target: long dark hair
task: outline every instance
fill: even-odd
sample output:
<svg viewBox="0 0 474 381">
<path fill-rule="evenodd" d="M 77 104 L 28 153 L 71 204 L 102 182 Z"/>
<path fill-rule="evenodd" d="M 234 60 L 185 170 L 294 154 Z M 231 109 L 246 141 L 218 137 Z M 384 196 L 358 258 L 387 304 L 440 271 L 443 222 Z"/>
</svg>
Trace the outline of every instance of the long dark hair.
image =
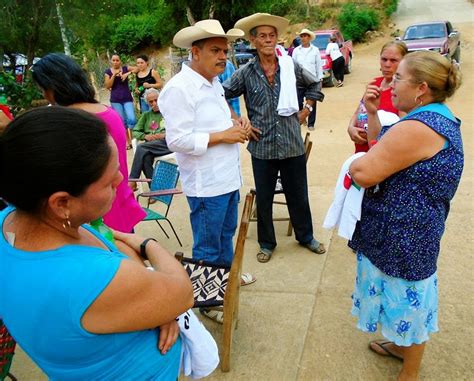
<svg viewBox="0 0 474 381">
<path fill-rule="evenodd" d="M 58 105 L 67 106 L 77 103 L 99 103 L 95 99 L 95 93 L 94 89 L 90 83 L 86 73 L 79 64 L 70 57 L 60 53 L 50 53 L 43 57 L 36 63 L 32 66 L 33 80 L 44 90 L 51 90 Z"/>
<path fill-rule="evenodd" d="M 104 172 L 111 154 L 107 131 L 103 122 L 92 114 L 79 110 L 56 106 L 33 109 L 23 114 L 10 123 L 0 138 L 0 197 L 23 211 L 38 213 L 50 195 L 58 191 L 64 191 L 74 196 L 80 196 L 89 185 L 98 180 Z"/>
</svg>

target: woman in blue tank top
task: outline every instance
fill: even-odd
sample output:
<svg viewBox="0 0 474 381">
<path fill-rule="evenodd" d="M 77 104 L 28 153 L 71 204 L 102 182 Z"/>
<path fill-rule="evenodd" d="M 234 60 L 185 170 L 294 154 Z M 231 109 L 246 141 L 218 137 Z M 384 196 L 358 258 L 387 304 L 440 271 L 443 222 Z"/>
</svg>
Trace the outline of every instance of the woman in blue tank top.
<svg viewBox="0 0 474 381">
<path fill-rule="evenodd" d="M 184 268 L 154 240 L 145 240 L 133 234 L 114 233 L 115 243 L 110 242 L 90 227 L 88 223 L 102 216 L 110 207 L 122 177 L 119 168 L 117 149 L 99 118 L 80 110 L 53 106 L 25 112 L 10 124 L 0 139 L 0 178 L 9 180 L 0 183 L 0 196 L 11 205 L 0 213 L 0 270 L 10 278 L 0 286 L 0 317 L 14 338 L 51 380 L 177 380 L 181 351 L 178 327 L 175 318 L 193 305 L 192 287 Z M 148 259 L 156 271 L 150 271 L 144 266 L 143 259 Z"/>
<path fill-rule="evenodd" d="M 358 328 L 366 332 L 375 332 L 379 323 L 385 340 L 372 341 L 368 347 L 380 355 L 393 356 L 404 361 L 399 376 L 399 380 L 418 379 L 422 357 L 429 334 L 438 331 L 438 295 L 437 262 L 441 238 L 444 230 L 450 202 L 456 191 L 462 173 L 464 156 L 459 122 L 443 102 L 454 93 L 460 84 L 460 74 L 456 64 L 452 64 L 438 53 L 423 51 L 408 54 L 401 62 L 392 81 L 392 102 L 397 109 L 407 113 L 397 124 L 381 128 L 376 115 L 381 90 L 375 86 L 368 86 L 364 99 L 367 107 L 369 119 L 368 141 L 378 140 L 367 154 L 351 163 L 350 173 L 354 181 L 366 189 L 362 205 L 362 215 L 349 246 L 357 251 L 357 271 L 352 312 L 358 319 Z"/>
</svg>

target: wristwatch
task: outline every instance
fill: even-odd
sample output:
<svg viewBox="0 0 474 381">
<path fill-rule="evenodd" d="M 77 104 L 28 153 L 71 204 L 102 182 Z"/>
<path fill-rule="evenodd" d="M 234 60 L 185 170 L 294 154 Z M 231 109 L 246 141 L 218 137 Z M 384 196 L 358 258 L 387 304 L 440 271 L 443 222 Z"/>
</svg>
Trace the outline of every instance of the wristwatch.
<svg viewBox="0 0 474 381">
<path fill-rule="evenodd" d="M 141 243 L 140 248 L 140 255 L 143 259 L 148 260 L 148 257 L 146 253 L 146 247 L 147 243 L 151 240 L 157 242 L 157 240 L 153 238 L 147 238 Z"/>
<path fill-rule="evenodd" d="M 304 108 L 308 109 L 310 113 L 313 111 L 313 107 L 310 105 L 306 103 L 304 106 Z"/>
</svg>

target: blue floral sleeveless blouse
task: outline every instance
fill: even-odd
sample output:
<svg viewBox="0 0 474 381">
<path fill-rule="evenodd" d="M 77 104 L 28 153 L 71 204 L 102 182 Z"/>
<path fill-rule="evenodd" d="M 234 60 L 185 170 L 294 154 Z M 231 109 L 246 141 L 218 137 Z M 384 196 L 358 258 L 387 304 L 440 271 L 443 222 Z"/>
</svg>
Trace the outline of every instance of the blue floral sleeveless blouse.
<svg viewBox="0 0 474 381">
<path fill-rule="evenodd" d="M 446 138 L 448 144 L 432 158 L 422 161 L 394 174 L 376 186 L 366 190 L 362 205 L 362 215 L 349 246 L 361 252 L 378 268 L 387 275 L 408 280 L 420 280 L 428 278 L 436 271 L 441 237 L 444 231 L 451 200 L 456 192 L 463 168 L 464 157 L 460 125 L 460 120 L 456 119 L 445 105 L 437 103 L 421 107 L 406 116 L 401 120 L 418 120 Z M 378 138 L 384 135 L 390 126 L 384 126 Z"/>
</svg>

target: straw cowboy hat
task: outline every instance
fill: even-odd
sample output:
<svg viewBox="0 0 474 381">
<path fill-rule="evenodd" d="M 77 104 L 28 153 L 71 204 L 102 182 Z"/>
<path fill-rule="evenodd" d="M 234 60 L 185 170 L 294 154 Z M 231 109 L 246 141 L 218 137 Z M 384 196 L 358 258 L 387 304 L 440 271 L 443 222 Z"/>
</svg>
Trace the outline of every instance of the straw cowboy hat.
<svg viewBox="0 0 474 381">
<path fill-rule="evenodd" d="M 191 48 L 193 42 L 203 39 L 219 37 L 225 38 L 230 42 L 235 40 L 244 36 L 244 32 L 241 30 L 233 28 L 226 33 L 218 20 L 209 19 L 207 20 L 203 20 L 196 22 L 193 26 L 185 27 L 176 33 L 173 39 L 173 44 L 178 47 L 183 48 Z"/>
<path fill-rule="evenodd" d="M 250 30 L 258 26 L 272 26 L 276 29 L 279 36 L 282 36 L 286 31 L 289 25 L 289 21 L 285 18 L 277 16 L 272 15 L 267 13 L 256 13 L 246 17 L 239 20 L 235 23 L 234 27 L 243 30 L 247 39 L 251 38 L 250 37 Z"/>
<path fill-rule="evenodd" d="M 310 41 L 314 40 L 315 39 L 315 35 L 314 32 L 311 31 L 305 28 L 304 28 L 299 32 L 296 34 L 300 36 L 302 36 L 300 35 L 306 34 L 310 36 Z"/>
</svg>

